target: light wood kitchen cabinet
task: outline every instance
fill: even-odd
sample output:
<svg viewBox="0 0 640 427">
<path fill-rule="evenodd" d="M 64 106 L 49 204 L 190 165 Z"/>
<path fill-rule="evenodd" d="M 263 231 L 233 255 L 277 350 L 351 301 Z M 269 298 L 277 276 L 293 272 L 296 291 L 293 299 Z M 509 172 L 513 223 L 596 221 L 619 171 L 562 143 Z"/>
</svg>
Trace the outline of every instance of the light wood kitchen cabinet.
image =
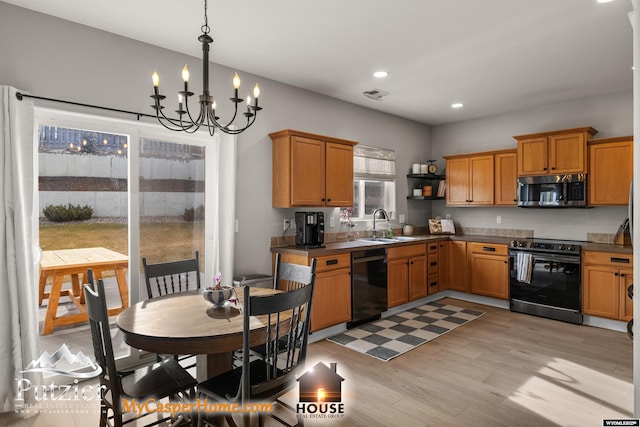
<svg viewBox="0 0 640 427">
<path fill-rule="evenodd" d="M 494 204 L 504 206 L 516 206 L 517 202 L 517 154 L 515 149 L 502 152 L 497 152 L 494 154 L 495 164 L 495 199 Z"/>
<path fill-rule="evenodd" d="M 449 248 L 450 242 L 447 240 L 438 242 L 438 255 L 439 265 L 438 274 L 439 272 L 438 287 L 439 291 L 443 291 L 449 289 Z"/>
<path fill-rule="evenodd" d="M 468 243 L 469 261 L 470 289 L 471 293 L 481 295 L 502 299 L 508 299 L 509 291 L 509 263 L 508 248 L 506 245 L 481 243 Z"/>
<path fill-rule="evenodd" d="M 569 174 L 570 173 L 587 173 L 587 142 L 597 131 L 590 127 L 579 128 L 516 136 L 517 144 L 518 176 Z"/>
<path fill-rule="evenodd" d="M 587 251 L 583 253 L 582 302 L 583 313 L 615 320 L 628 321 L 633 317 L 633 302 L 627 295 L 627 289 L 633 282 L 633 255 L 608 252 Z"/>
<path fill-rule="evenodd" d="M 351 253 L 316 257 L 316 276 L 313 299 L 310 330 L 315 331 L 346 322 L 351 321 Z M 281 261 L 295 264 L 310 265 L 311 258 L 301 255 L 281 253 Z"/>
<path fill-rule="evenodd" d="M 494 156 L 491 154 L 475 154 L 477 155 L 444 156 L 446 160 L 446 202 L 447 206 L 459 206 L 490 205 L 494 205 Z"/>
<path fill-rule="evenodd" d="M 388 291 L 388 307 L 392 307 L 403 304 L 407 302 L 421 298 L 427 295 L 427 265 L 426 244 L 417 244 L 397 247 L 392 247 L 387 250 L 387 256 L 388 262 L 387 267 L 388 271 L 387 275 L 388 279 L 387 287 Z"/>
<path fill-rule="evenodd" d="M 588 196 L 588 202 L 589 206 L 606 205 L 627 205 L 629 201 L 629 192 L 633 174 L 633 136 L 593 140 L 588 142 L 589 151 Z"/>
<path fill-rule="evenodd" d="M 449 280 L 448 287 L 449 289 L 463 292 L 468 292 L 467 273 L 467 242 L 461 241 L 449 241 Z"/>
<path fill-rule="evenodd" d="M 272 207 L 285 208 L 298 206 L 321 207 L 353 207 L 353 148 L 356 142 L 291 130 L 283 130 L 269 135 L 272 140 Z"/>
</svg>

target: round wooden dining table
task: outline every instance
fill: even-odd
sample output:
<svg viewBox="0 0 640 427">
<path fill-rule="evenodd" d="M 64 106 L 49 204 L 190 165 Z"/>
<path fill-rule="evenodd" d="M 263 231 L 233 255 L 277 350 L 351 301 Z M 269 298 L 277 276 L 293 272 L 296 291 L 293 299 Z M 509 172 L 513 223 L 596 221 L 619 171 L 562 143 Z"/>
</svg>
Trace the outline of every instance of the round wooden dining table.
<svg viewBox="0 0 640 427">
<path fill-rule="evenodd" d="M 157 297 L 140 302 L 127 308 L 118 315 L 116 323 L 124 336 L 124 341 L 133 348 L 164 354 L 197 354 L 207 355 L 206 377 L 209 378 L 229 370 L 231 366 L 232 351 L 242 349 L 243 339 L 243 288 L 236 288 L 238 300 L 236 304 L 229 302 L 223 307 L 215 308 L 203 298 L 201 289 Z M 250 343 L 252 347 L 266 342 L 267 316 L 251 316 L 250 321 Z M 281 292 L 273 289 L 250 287 L 251 295 L 269 295 Z M 280 317 L 280 323 L 287 322 L 287 317 Z"/>
</svg>

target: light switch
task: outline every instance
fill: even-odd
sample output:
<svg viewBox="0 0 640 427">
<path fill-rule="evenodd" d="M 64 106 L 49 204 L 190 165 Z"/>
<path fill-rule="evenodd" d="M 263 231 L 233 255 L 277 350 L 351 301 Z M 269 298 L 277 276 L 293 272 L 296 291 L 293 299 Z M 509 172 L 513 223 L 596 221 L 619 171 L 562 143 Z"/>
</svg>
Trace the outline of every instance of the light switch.
<svg viewBox="0 0 640 427">
<path fill-rule="evenodd" d="M 404 224 L 405 222 L 405 216 L 404 214 L 400 214 L 399 217 L 399 222 L 400 224 Z"/>
</svg>

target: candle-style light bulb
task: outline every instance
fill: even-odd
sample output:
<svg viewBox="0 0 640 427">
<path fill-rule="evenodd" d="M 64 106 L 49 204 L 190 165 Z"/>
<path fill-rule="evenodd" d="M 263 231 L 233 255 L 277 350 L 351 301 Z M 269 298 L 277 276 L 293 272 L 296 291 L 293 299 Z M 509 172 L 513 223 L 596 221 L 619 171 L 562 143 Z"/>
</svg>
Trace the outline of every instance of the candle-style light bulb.
<svg viewBox="0 0 640 427">
<path fill-rule="evenodd" d="M 258 84 L 256 82 L 253 93 L 254 93 L 254 98 L 258 98 L 260 94 L 260 89 Z"/>
<path fill-rule="evenodd" d="M 178 103 L 181 104 L 183 103 L 183 96 L 182 94 L 178 94 Z"/>
<path fill-rule="evenodd" d="M 159 75 L 156 70 L 154 72 L 152 75 L 153 86 L 157 88 L 159 85 L 160 80 Z"/>
<path fill-rule="evenodd" d="M 251 96 L 247 95 L 246 100 L 247 105 L 248 107 L 251 103 Z"/>
<path fill-rule="evenodd" d="M 240 87 L 240 79 L 237 73 L 238 72 L 236 72 L 233 78 L 233 85 L 234 89 L 238 90 Z"/>
<path fill-rule="evenodd" d="M 214 100 L 212 104 L 212 110 L 213 110 L 215 111 L 217 104 L 215 100 Z"/>
<path fill-rule="evenodd" d="M 185 83 L 189 81 L 190 75 L 187 65 L 185 64 L 184 68 L 182 70 L 182 78 Z"/>
</svg>

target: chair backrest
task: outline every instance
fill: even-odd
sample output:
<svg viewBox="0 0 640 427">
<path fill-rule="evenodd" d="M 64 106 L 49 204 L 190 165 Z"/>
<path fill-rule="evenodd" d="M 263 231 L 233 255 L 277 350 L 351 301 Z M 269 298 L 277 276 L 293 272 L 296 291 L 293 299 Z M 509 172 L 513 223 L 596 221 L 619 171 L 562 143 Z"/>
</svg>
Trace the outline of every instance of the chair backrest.
<svg viewBox="0 0 640 427">
<path fill-rule="evenodd" d="M 149 299 L 155 297 L 189 290 L 189 277 L 195 277 L 195 289 L 201 289 L 199 265 L 199 253 L 196 249 L 194 258 L 182 260 L 151 264 L 147 263 L 146 257 L 142 257 L 142 262 L 147 290 L 147 295 Z"/>
<path fill-rule="evenodd" d="M 93 274 L 89 269 L 87 277 L 89 283 L 84 285 L 87 312 L 89 319 L 92 340 L 95 358 L 102 371 L 100 378 L 101 385 L 106 387 L 102 395 L 106 395 L 107 390 L 111 392 L 111 400 L 112 404 L 119 405 L 120 399 L 122 392 L 120 380 L 116 368 L 110 331 L 106 300 L 103 281 L 99 279 L 96 285 L 93 281 Z"/>
<path fill-rule="evenodd" d="M 242 402 L 247 403 L 252 400 L 277 397 L 296 384 L 296 378 L 306 359 L 312 299 L 315 280 L 315 263 L 312 267 L 302 267 L 309 270 L 310 279 L 308 284 L 290 291 L 267 296 L 250 296 L 250 287 L 244 287 L 244 321 L 243 354 L 249 354 L 251 347 L 249 339 L 250 333 L 250 320 L 252 316 L 267 316 L 263 360 L 266 367 L 266 371 L 260 381 L 251 380 L 250 357 L 244 357 L 242 367 Z"/>
<path fill-rule="evenodd" d="M 310 284 L 315 277 L 316 259 L 312 258 L 310 267 L 290 263 L 282 262 L 280 257 L 280 253 L 277 252 L 275 262 L 274 289 L 279 289 L 285 291 L 290 291 L 301 287 Z"/>
</svg>

